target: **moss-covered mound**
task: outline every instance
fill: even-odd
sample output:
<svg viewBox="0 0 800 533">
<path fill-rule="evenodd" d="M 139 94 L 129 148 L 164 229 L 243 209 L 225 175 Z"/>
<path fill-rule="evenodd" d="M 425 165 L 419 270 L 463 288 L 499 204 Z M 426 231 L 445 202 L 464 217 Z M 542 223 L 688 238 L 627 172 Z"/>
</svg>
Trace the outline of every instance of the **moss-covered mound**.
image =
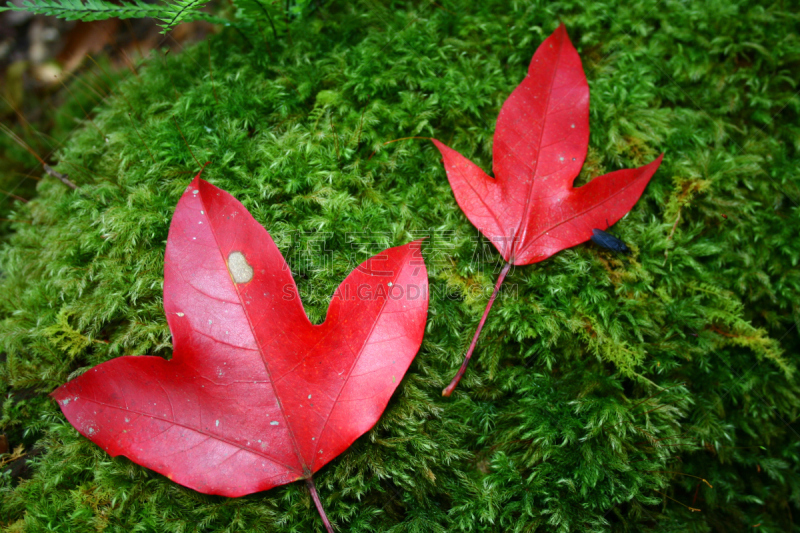
<svg viewBox="0 0 800 533">
<path fill-rule="evenodd" d="M 271 233 L 290 263 L 312 321 L 322 321 L 331 292 L 353 267 L 375 252 L 425 235 L 432 299 L 424 346 L 377 426 L 315 477 L 329 515 L 342 532 L 691 531 L 795 531 L 800 502 L 800 401 L 794 376 L 800 316 L 798 149 L 800 145 L 796 75 L 800 66 L 798 17 L 786 3 L 639 1 L 501 3 L 445 0 L 387 7 L 368 2 L 323 7 L 275 42 L 267 23 L 263 34 L 221 33 L 206 44 L 165 60 L 157 54 L 116 90 L 116 96 L 57 155 L 78 191 L 46 176 L 39 184 L 38 197 L 13 214 L 15 232 L 0 249 L 0 338 L 2 354 L 3 431 L 29 453 L 31 478 L 22 480 L 7 471 L 0 478 L 0 526 L 5 531 L 119 532 L 322 531 L 306 486 L 297 483 L 237 499 L 201 495 L 120 457 L 113 459 L 70 427 L 46 393 L 95 364 L 127 353 L 170 356 L 171 340 L 162 308 L 163 255 L 172 209 L 201 162 L 212 161 L 203 177 L 235 195 Z M 510 274 L 481 339 L 475 361 L 452 399 L 439 396 L 461 360 L 495 279 L 500 259 L 457 208 L 436 148 L 426 140 L 385 141 L 412 136 L 436 136 L 489 170 L 495 117 L 506 97 L 524 75 L 533 51 L 562 19 L 581 54 L 591 90 L 590 152 L 580 182 L 619 168 L 638 166 L 666 151 L 664 162 L 633 211 L 614 229 L 635 251 L 629 259 L 584 244 Z"/>
</svg>

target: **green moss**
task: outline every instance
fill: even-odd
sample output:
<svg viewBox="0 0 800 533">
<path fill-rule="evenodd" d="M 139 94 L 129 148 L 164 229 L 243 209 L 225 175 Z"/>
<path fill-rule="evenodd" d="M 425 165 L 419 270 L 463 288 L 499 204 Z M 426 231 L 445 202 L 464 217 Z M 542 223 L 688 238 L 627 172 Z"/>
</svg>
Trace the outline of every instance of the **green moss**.
<svg viewBox="0 0 800 533">
<path fill-rule="evenodd" d="M 80 188 L 75 192 L 49 177 L 39 182 L 38 197 L 18 210 L 14 233 L 0 252 L 0 340 L 3 352 L 2 387 L 7 396 L 0 425 L 14 441 L 42 449 L 30 481 L 2 477 L 0 521 L 7 531 L 322 531 L 305 486 L 294 484 L 238 499 L 200 495 L 120 457 L 112 459 L 67 424 L 56 405 L 42 396 L 18 400 L 22 388 L 44 394 L 91 365 L 125 354 L 170 355 L 171 340 L 161 306 L 164 247 L 171 215 L 186 184 L 206 160 L 205 178 L 236 196 L 269 231 L 289 261 L 311 320 L 322 321 L 331 293 L 352 268 L 373 253 L 424 235 L 433 298 L 423 347 L 378 425 L 315 477 L 329 515 L 343 531 L 737 531 L 759 524 L 759 531 L 796 531 L 791 515 L 800 509 L 800 400 L 793 372 L 800 343 L 798 211 L 799 98 L 792 73 L 800 66 L 799 18 L 781 4 L 642 2 L 476 3 L 455 1 L 386 7 L 368 2 L 322 8 L 267 53 L 264 41 L 225 31 L 211 40 L 212 78 L 205 44 L 165 60 L 156 54 L 93 118 L 108 140 L 90 125 L 75 132 L 57 158 Z M 487 323 L 473 364 L 452 399 L 438 395 L 459 363 L 484 307 L 475 291 L 492 286 L 499 257 L 457 209 L 436 149 L 426 140 L 386 141 L 409 136 L 435 136 L 489 169 L 494 121 L 502 103 L 524 75 L 531 54 L 562 19 L 582 56 L 591 90 L 591 147 L 581 183 L 604 172 L 643 164 L 664 150 L 664 162 L 634 210 L 614 229 L 635 251 L 624 259 L 584 244 L 539 264 L 513 269 Z"/>
</svg>

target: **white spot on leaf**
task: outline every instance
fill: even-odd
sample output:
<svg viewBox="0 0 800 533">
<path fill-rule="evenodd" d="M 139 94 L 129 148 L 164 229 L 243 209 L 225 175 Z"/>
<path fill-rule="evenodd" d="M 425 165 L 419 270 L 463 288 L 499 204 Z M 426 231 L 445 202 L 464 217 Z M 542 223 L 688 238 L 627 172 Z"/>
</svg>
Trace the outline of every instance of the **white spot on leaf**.
<svg viewBox="0 0 800 533">
<path fill-rule="evenodd" d="M 252 280 L 254 271 L 247 261 L 244 255 L 238 251 L 230 252 L 228 259 L 228 268 L 232 278 L 236 284 L 246 283 Z"/>
</svg>

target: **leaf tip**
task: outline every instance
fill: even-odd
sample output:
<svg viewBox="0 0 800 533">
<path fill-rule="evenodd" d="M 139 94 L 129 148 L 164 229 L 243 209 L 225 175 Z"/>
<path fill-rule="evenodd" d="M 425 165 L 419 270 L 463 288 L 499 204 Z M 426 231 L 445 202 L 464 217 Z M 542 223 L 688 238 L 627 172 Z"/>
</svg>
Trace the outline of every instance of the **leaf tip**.
<svg viewBox="0 0 800 533">
<path fill-rule="evenodd" d="M 196 175 L 190 183 L 188 187 L 197 189 L 201 182 L 204 182 L 200 176 L 202 172 Z"/>
<path fill-rule="evenodd" d="M 440 150 L 440 152 L 444 151 L 442 149 L 447 147 L 442 142 L 437 139 L 433 138 L 430 138 L 431 142 Z"/>
<path fill-rule="evenodd" d="M 658 169 L 663 160 L 665 154 L 662 152 L 658 157 L 646 165 L 640 168 L 648 169 L 648 173 L 651 177 Z M 649 176 L 648 179 L 649 181 Z"/>
<path fill-rule="evenodd" d="M 558 26 L 553 32 L 550 37 L 562 41 L 565 39 L 570 42 L 571 42 L 565 25 L 563 21 L 560 21 Z"/>
<path fill-rule="evenodd" d="M 211 161 L 207 161 L 200 170 L 194 178 L 190 184 L 190 186 L 195 186 L 195 187 L 201 183 L 201 182 L 205 183 L 209 183 L 207 181 L 202 179 L 201 177 L 205 169 L 208 165 L 212 163 Z"/>
</svg>

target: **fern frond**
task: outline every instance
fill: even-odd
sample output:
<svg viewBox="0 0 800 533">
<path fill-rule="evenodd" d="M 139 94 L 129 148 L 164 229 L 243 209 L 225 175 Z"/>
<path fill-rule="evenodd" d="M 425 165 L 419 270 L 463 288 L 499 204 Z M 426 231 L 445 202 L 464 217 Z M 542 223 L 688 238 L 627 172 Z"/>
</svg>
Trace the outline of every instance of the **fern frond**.
<svg viewBox="0 0 800 533">
<path fill-rule="evenodd" d="M 136 0 L 118 5 L 102 0 L 23 0 L 22 5 L 18 6 L 10 3 L 5 6 L 0 6 L 0 12 L 7 11 L 22 11 L 40 15 L 53 16 L 68 20 L 81 20 L 85 21 L 100 20 L 117 17 L 122 19 L 147 17 L 160 18 L 164 11 L 164 6 L 159 5 L 147 4 L 140 0 Z"/>
<path fill-rule="evenodd" d="M 10 3 L 5 6 L 0 6 L 0 12 L 7 11 L 22 11 L 40 15 L 53 16 L 67 20 L 75 20 L 90 21 L 117 18 L 123 19 L 148 17 L 157 19 L 162 22 L 162 33 L 168 32 L 180 23 L 201 20 L 217 24 L 231 24 L 228 20 L 206 13 L 200 10 L 209 0 L 178 0 L 172 3 L 164 4 L 148 4 L 140 0 L 135 0 L 114 4 L 105 0 L 24 0 L 20 6 Z"/>
<path fill-rule="evenodd" d="M 203 15 L 208 15 L 200 10 L 209 0 L 176 0 L 163 6 L 165 9 L 164 14 L 159 17 L 162 22 L 162 34 L 165 34 L 178 25 L 183 22 L 188 22 L 203 19 Z"/>
</svg>

